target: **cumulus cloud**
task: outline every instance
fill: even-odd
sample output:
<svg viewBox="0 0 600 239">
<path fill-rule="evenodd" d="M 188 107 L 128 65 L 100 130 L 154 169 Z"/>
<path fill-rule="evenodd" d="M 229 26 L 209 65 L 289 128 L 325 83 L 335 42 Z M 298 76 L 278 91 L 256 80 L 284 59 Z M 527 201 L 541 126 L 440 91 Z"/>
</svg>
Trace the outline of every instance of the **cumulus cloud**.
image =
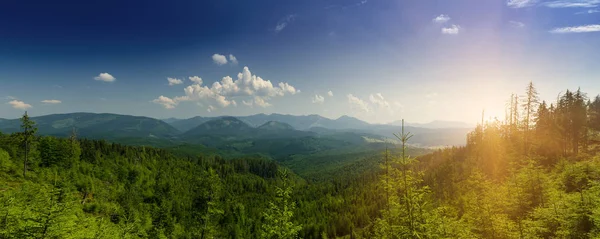
<svg viewBox="0 0 600 239">
<path fill-rule="evenodd" d="M 13 100 L 18 99 L 12 96 L 5 96 L 7 97 L 3 97 L 7 100 Z"/>
<path fill-rule="evenodd" d="M 113 82 L 117 79 L 110 74 L 108 73 L 101 73 L 97 76 L 93 78 L 98 81 L 111 82 Z"/>
<path fill-rule="evenodd" d="M 290 23 L 294 21 L 297 15 L 295 14 L 290 14 L 280 20 L 275 27 L 275 32 L 277 33 L 285 29 Z"/>
<path fill-rule="evenodd" d="M 447 22 L 451 19 L 448 15 L 442 14 L 438 16 L 433 19 L 432 21 L 438 23 L 443 23 Z"/>
<path fill-rule="evenodd" d="M 177 102 L 176 101 L 172 99 L 161 95 L 159 98 L 153 100 L 152 102 L 154 103 L 163 105 L 166 109 L 174 109 L 177 104 Z"/>
<path fill-rule="evenodd" d="M 359 111 L 368 112 L 370 111 L 367 103 L 362 100 L 359 98 L 351 94 L 349 94 L 347 95 L 348 101 L 353 108 L 359 110 Z"/>
<path fill-rule="evenodd" d="M 191 76 L 193 77 L 188 77 L 189 80 L 196 84 L 202 84 L 203 82 L 202 78 L 201 78 L 197 76 Z"/>
<path fill-rule="evenodd" d="M 29 104 L 26 104 L 25 102 L 17 100 L 13 100 L 8 103 L 9 104 L 14 108 L 16 109 L 25 110 L 33 107 Z"/>
<path fill-rule="evenodd" d="M 370 102 L 380 108 L 390 109 L 390 105 L 389 102 L 387 102 L 381 93 L 376 93 L 378 94 L 371 94 L 369 98 Z"/>
<path fill-rule="evenodd" d="M 219 81 L 213 83 L 210 87 L 203 84 L 202 80 L 191 77 L 190 78 L 195 84 L 188 86 L 184 89 L 184 95 L 175 97 L 172 99 L 162 96 L 154 100 L 153 103 L 161 104 L 166 108 L 174 108 L 178 103 L 187 101 L 204 103 L 204 105 L 212 105 L 214 110 L 220 107 L 237 106 L 236 101 L 232 98 L 253 98 L 250 100 L 241 102 L 245 105 L 251 104 L 262 107 L 266 107 L 272 105 L 267 101 L 275 97 L 281 97 L 287 95 L 293 95 L 301 92 L 293 86 L 285 82 L 281 82 L 275 85 L 269 80 L 265 80 L 258 76 L 252 74 L 248 67 L 244 67 L 235 80 L 229 76 L 224 77 Z"/>
<path fill-rule="evenodd" d="M 323 96 L 316 94 L 312 99 L 312 103 L 316 103 L 320 104 L 324 103 L 324 99 L 325 100 Z"/>
<path fill-rule="evenodd" d="M 570 27 L 556 28 L 548 32 L 558 34 L 575 33 L 582 33 L 595 32 L 599 32 L 600 30 L 600 25 L 585 25 L 581 26 L 576 26 Z"/>
<path fill-rule="evenodd" d="M 238 60 L 237 59 L 234 55 L 230 54 L 229 55 L 229 61 L 233 64 L 237 65 L 238 64 Z"/>
<path fill-rule="evenodd" d="M 525 27 L 525 24 L 521 22 L 517 21 L 509 21 L 510 25 L 516 28 L 521 28 Z"/>
<path fill-rule="evenodd" d="M 508 0 L 507 2 L 507 6 L 513 8 L 522 8 L 532 6 L 536 4 L 537 2 L 537 0 Z"/>
<path fill-rule="evenodd" d="M 328 91 L 328 93 L 327 93 L 329 97 L 333 97 L 333 92 L 332 91 Z"/>
<path fill-rule="evenodd" d="M 183 84 L 183 81 L 179 79 L 173 78 L 168 77 L 167 79 L 168 81 L 168 85 L 171 86 L 176 85 Z"/>
<path fill-rule="evenodd" d="M 451 27 L 447 28 L 442 28 L 441 31 L 444 34 L 454 35 L 458 34 L 461 28 L 459 25 L 452 25 Z"/>
<path fill-rule="evenodd" d="M 591 8 L 598 7 L 600 4 L 600 0 L 558 0 L 556 1 L 552 1 L 546 2 L 545 1 L 544 6 L 551 8 Z"/>
<path fill-rule="evenodd" d="M 257 96 L 255 96 L 254 100 L 254 104 L 260 107 L 261 107 L 265 108 L 270 106 L 273 105 L 267 102 L 262 98 Z"/>
<path fill-rule="evenodd" d="M 213 62 L 217 64 L 218 65 L 223 65 L 228 63 L 227 57 L 223 55 L 219 54 L 214 54 L 212 57 Z"/>
<path fill-rule="evenodd" d="M 59 104 L 63 102 L 59 100 L 43 100 L 40 102 L 48 104 Z"/>
</svg>

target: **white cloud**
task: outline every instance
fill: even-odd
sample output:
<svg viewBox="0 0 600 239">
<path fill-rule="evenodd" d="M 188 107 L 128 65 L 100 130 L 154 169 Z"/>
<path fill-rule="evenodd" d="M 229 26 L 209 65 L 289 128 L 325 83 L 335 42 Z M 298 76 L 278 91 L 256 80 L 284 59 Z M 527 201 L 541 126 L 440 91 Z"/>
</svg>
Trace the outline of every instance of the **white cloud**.
<svg viewBox="0 0 600 239">
<path fill-rule="evenodd" d="M 448 15 L 442 14 L 438 16 L 433 19 L 432 21 L 438 23 L 443 23 L 447 22 L 451 19 Z"/>
<path fill-rule="evenodd" d="M 234 55 L 230 54 L 229 55 L 229 60 L 232 64 L 236 65 L 238 64 L 238 60 L 237 59 Z"/>
<path fill-rule="evenodd" d="M 59 100 L 43 100 L 40 102 L 48 104 L 59 104 L 63 102 Z"/>
<path fill-rule="evenodd" d="M 279 21 L 275 27 L 275 32 L 277 33 L 281 31 L 287 27 L 290 23 L 294 21 L 297 15 L 295 14 L 290 14 Z"/>
<path fill-rule="evenodd" d="M 600 10 L 594 9 L 590 9 L 590 10 L 578 12 L 574 14 L 590 14 L 599 13 L 600 11 Z"/>
<path fill-rule="evenodd" d="M 6 96 L 5 99 L 8 100 L 13 100 L 18 99 L 12 96 Z"/>
<path fill-rule="evenodd" d="M 213 107 L 215 106 L 209 105 L 207 109 L 208 112 L 211 112 L 215 110 L 217 108 Z"/>
<path fill-rule="evenodd" d="M 599 32 L 600 30 L 600 25 L 585 25 L 581 26 L 567 27 L 560 28 L 556 28 L 548 32 L 557 34 L 574 33 L 580 33 L 595 32 Z"/>
<path fill-rule="evenodd" d="M 214 54 L 212 57 L 213 62 L 217 64 L 218 65 L 223 65 L 228 63 L 227 57 L 223 55 L 218 54 Z"/>
<path fill-rule="evenodd" d="M 113 82 L 117 79 L 110 74 L 108 73 L 101 73 L 97 76 L 93 78 L 98 81 L 111 82 Z"/>
<path fill-rule="evenodd" d="M 211 105 L 214 107 L 227 107 L 231 105 L 236 106 L 237 102 L 231 98 L 253 97 L 253 100 L 241 102 L 247 105 L 251 102 L 254 105 L 265 107 L 272 105 L 266 101 L 276 97 L 281 97 L 287 95 L 293 95 L 301 92 L 293 86 L 285 82 L 281 82 L 274 86 L 272 82 L 264 79 L 251 73 L 248 67 L 244 67 L 242 71 L 237 76 L 235 81 L 229 76 L 223 77 L 221 81 L 214 82 L 211 86 L 202 86 L 203 82 L 199 78 L 195 80 L 191 80 L 197 83 L 184 88 L 185 95 L 176 97 L 171 100 L 166 97 L 157 99 L 152 102 L 161 104 L 167 108 L 174 108 L 180 102 L 188 101 L 195 102 L 201 102 L 205 105 Z"/>
<path fill-rule="evenodd" d="M 513 8 L 520 8 L 532 6 L 536 4 L 537 2 L 537 0 L 508 0 L 507 2 L 507 6 Z"/>
<path fill-rule="evenodd" d="M 320 104 L 324 103 L 324 99 L 325 100 L 323 96 L 316 94 L 318 95 L 315 95 L 312 99 L 312 103 L 316 103 Z"/>
<path fill-rule="evenodd" d="M 332 91 L 328 91 L 328 93 L 327 93 L 329 97 L 333 97 L 333 92 Z"/>
<path fill-rule="evenodd" d="M 380 108 L 390 109 L 390 105 L 389 102 L 387 102 L 381 93 L 378 93 L 374 95 L 372 94 L 370 95 L 369 100 L 374 104 Z"/>
<path fill-rule="evenodd" d="M 173 78 L 168 77 L 167 79 L 168 81 L 168 85 L 171 86 L 176 85 L 183 84 L 183 81 L 179 79 Z"/>
<path fill-rule="evenodd" d="M 244 105 L 252 107 L 253 106 L 253 102 L 251 100 L 247 102 L 248 101 L 242 100 L 242 104 L 244 104 Z"/>
<path fill-rule="evenodd" d="M 452 25 L 451 27 L 447 28 L 442 28 L 441 31 L 443 34 L 447 34 L 454 35 L 458 34 L 461 28 L 459 25 Z"/>
<path fill-rule="evenodd" d="M 202 78 L 201 78 L 197 76 L 191 76 L 193 77 L 188 77 L 188 79 L 196 84 L 200 84 L 200 86 L 203 82 Z"/>
<path fill-rule="evenodd" d="M 368 112 L 370 111 L 367 103 L 355 96 L 351 94 L 349 94 L 347 95 L 348 101 L 352 107 L 356 109 L 364 112 Z"/>
<path fill-rule="evenodd" d="M 552 8 L 591 8 L 598 7 L 600 4 L 600 0 L 559 0 L 557 1 L 552 1 L 544 3 L 544 6 Z"/>
<path fill-rule="evenodd" d="M 525 24 L 521 22 L 517 21 L 509 21 L 509 22 L 512 26 L 517 28 L 521 28 L 525 27 Z"/>
<path fill-rule="evenodd" d="M 13 100 L 8 103 L 9 104 L 13 107 L 13 108 L 23 110 L 25 110 L 33 107 L 29 104 L 26 104 L 25 102 L 17 100 Z"/>
<path fill-rule="evenodd" d="M 271 106 L 271 104 L 267 102 L 262 98 L 257 96 L 255 96 L 254 100 L 254 104 L 261 107 L 265 108 Z"/>
<path fill-rule="evenodd" d="M 172 99 L 161 95 L 159 98 L 153 100 L 152 102 L 155 103 L 163 105 L 166 109 L 174 109 L 177 104 L 177 102 L 176 101 Z"/>
</svg>

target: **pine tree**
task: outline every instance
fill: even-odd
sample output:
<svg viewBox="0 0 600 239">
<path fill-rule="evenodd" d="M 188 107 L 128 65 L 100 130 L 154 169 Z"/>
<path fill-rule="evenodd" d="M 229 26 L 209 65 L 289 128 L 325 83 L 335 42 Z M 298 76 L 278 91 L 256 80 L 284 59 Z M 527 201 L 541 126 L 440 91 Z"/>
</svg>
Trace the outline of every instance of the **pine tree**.
<svg viewBox="0 0 600 239">
<path fill-rule="evenodd" d="M 285 169 L 279 171 L 278 175 L 281 182 L 281 187 L 276 187 L 276 196 L 275 201 L 269 203 L 269 207 L 263 214 L 264 220 L 264 224 L 262 225 L 261 238 L 266 239 L 293 239 L 298 237 L 298 232 L 303 228 L 292 221 L 296 204 L 291 201 L 292 187 L 290 181 L 290 177 L 289 172 Z"/>
<path fill-rule="evenodd" d="M 219 219 L 224 212 L 221 208 L 222 208 L 220 201 L 222 193 L 222 188 L 221 181 L 217 173 L 211 168 L 209 168 L 207 180 L 208 186 L 206 194 L 206 200 L 207 200 L 205 213 L 202 217 L 203 223 L 202 233 L 200 239 L 207 239 L 218 238 L 218 232 L 217 228 Z"/>
<path fill-rule="evenodd" d="M 600 95 L 597 95 L 594 99 L 594 100 L 590 102 L 589 107 L 589 121 L 588 126 L 593 130 L 597 132 L 600 131 Z"/>
<path fill-rule="evenodd" d="M 24 131 L 21 134 L 23 142 L 25 152 L 25 156 L 23 168 L 23 177 L 26 177 L 27 165 L 28 161 L 28 157 L 30 145 L 34 139 L 37 131 L 37 127 L 35 126 L 35 122 L 31 120 L 30 119 L 26 111 L 25 113 L 21 119 L 21 129 Z"/>
<path fill-rule="evenodd" d="M 529 133 L 530 127 L 532 122 L 535 122 L 535 110 L 537 106 L 538 102 L 538 93 L 534 86 L 531 80 L 526 89 L 526 94 L 524 99 L 522 105 L 524 112 L 525 119 L 524 120 L 524 151 L 527 155 L 529 146 L 529 137 L 530 137 Z"/>
</svg>

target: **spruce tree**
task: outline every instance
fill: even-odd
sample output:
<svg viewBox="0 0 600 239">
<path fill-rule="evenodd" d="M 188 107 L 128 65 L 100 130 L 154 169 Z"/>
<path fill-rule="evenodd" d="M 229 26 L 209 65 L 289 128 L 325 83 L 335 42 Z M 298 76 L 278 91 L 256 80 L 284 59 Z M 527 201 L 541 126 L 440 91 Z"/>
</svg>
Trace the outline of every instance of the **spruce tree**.
<svg viewBox="0 0 600 239">
<path fill-rule="evenodd" d="M 531 123 L 535 121 L 535 110 L 537 106 L 538 102 L 538 93 L 531 81 L 526 88 L 526 94 L 523 100 L 522 105 L 524 112 L 525 119 L 524 120 L 524 151 L 526 154 L 528 153 L 530 133 L 529 132 Z"/>
<path fill-rule="evenodd" d="M 22 116 L 21 121 L 21 128 L 24 132 L 21 132 L 22 140 L 24 146 L 25 156 L 23 168 L 23 177 L 26 177 L 29 150 L 30 146 L 34 139 L 37 131 L 37 127 L 35 126 L 35 122 L 31 120 L 30 119 L 26 111 L 24 115 Z"/>
</svg>

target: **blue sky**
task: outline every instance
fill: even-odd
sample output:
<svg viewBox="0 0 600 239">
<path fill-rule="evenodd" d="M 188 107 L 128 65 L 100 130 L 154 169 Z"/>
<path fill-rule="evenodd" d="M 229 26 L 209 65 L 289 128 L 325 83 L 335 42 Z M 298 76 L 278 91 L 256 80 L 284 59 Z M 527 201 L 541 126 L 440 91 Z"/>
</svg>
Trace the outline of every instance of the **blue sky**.
<svg viewBox="0 0 600 239">
<path fill-rule="evenodd" d="M 105 112 L 148 116 L 158 118 L 227 115 L 246 115 L 258 113 L 317 114 L 333 118 L 348 114 L 370 122 L 384 123 L 404 118 L 412 123 L 436 120 L 479 121 L 482 108 L 490 116 L 502 117 L 505 103 L 512 92 L 521 93 L 528 82 L 534 81 L 542 99 L 553 100 L 560 91 L 580 87 L 590 95 L 600 94 L 600 0 L 559 0 L 551 1 L 513 0 L 483 1 L 479 0 L 403 1 L 392 0 L 296 1 L 267 0 L 261 1 L 182 1 L 175 2 L 159 1 L 100 1 L 92 3 L 84 1 L 7 1 L 0 7 L 0 118 L 16 118 L 26 110 L 32 115 L 74 112 Z"/>
</svg>

